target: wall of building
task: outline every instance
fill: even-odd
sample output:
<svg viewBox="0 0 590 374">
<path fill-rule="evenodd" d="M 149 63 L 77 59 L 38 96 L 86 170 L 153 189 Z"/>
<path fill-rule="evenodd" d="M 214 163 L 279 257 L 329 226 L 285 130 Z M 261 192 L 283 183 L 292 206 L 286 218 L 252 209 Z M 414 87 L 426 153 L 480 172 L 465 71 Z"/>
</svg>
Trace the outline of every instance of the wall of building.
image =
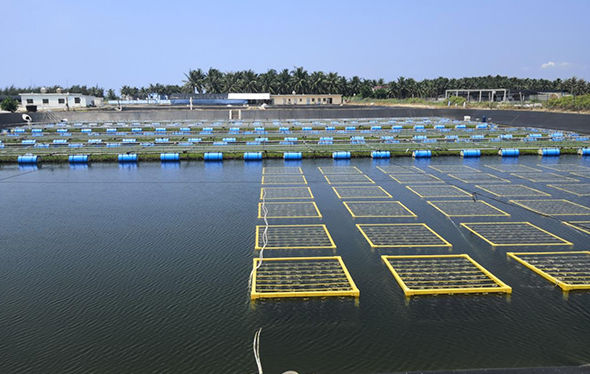
<svg viewBox="0 0 590 374">
<path fill-rule="evenodd" d="M 272 103 L 274 105 L 338 105 L 342 103 L 342 95 L 314 95 L 310 94 L 308 95 L 271 95 Z"/>
<path fill-rule="evenodd" d="M 54 109 L 67 109 L 68 105 L 71 108 L 81 108 L 91 106 L 102 106 L 103 99 L 85 95 L 69 94 L 65 93 L 63 94 L 20 94 L 23 107 L 24 106 L 33 105 L 37 106 L 37 110 Z M 32 100 L 32 103 L 29 103 L 28 100 Z M 79 99 L 77 103 L 75 99 Z M 45 99 L 48 102 L 44 102 Z"/>
</svg>

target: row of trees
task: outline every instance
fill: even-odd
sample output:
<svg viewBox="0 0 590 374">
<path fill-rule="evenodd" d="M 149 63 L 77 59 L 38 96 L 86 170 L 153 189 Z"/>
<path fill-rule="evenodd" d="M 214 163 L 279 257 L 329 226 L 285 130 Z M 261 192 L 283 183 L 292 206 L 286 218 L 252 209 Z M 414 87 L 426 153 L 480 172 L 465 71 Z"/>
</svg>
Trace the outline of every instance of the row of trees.
<svg viewBox="0 0 590 374">
<path fill-rule="evenodd" d="M 279 71 L 272 69 L 260 74 L 250 70 L 231 72 L 223 72 L 213 67 L 206 71 L 201 69 L 191 70 L 185 74 L 182 85 L 154 84 L 144 87 L 121 86 L 120 93 L 122 97 L 144 99 L 151 94 L 166 95 L 177 93 L 248 93 L 267 92 L 273 94 L 307 93 L 312 94 L 341 94 L 347 97 L 375 98 L 380 99 L 393 98 L 397 99 L 437 97 L 443 95 L 447 89 L 482 89 L 505 88 L 514 90 L 563 91 L 578 95 L 590 94 L 590 83 L 575 77 L 564 80 L 558 79 L 554 80 L 493 76 L 471 77 L 457 79 L 440 77 L 433 79 L 416 80 L 412 78 L 400 77 L 389 82 L 384 79 L 365 79 L 355 76 L 348 78 L 335 72 L 309 72 L 302 67 L 296 67 L 292 70 L 286 69 Z M 68 92 L 72 92 L 105 97 L 105 90 L 100 87 L 89 87 L 76 85 L 61 90 Z M 20 92 L 40 92 L 40 87 L 17 88 L 12 86 L 0 90 L 0 95 L 16 95 Z M 109 89 L 106 93 L 106 99 L 113 100 L 118 98 L 114 89 Z M 60 86 L 47 87 L 48 92 L 55 92 Z"/>
</svg>

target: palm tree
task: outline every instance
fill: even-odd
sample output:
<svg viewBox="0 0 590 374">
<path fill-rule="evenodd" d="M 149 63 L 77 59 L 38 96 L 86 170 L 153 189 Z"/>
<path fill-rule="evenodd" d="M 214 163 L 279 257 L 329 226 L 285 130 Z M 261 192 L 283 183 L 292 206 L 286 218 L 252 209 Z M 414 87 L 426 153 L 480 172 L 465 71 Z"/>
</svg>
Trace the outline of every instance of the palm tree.
<svg viewBox="0 0 590 374">
<path fill-rule="evenodd" d="M 331 72 L 326 75 L 324 82 L 325 82 L 324 87 L 326 92 L 330 94 L 335 93 L 343 93 L 341 89 L 339 89 L 339 78 L 338 73 L 332 72 Z"/>
<path fill-rule="evenodd" d="M 357 76 L 353 76 L 348 83 L 349 93 L 350 96 L 358 95 L 361 91 L 362 85 L 361 79 Z"/>
<path fill-rule="evenodd" d="M 258 75 L 254 71 L 250 69 L 245 71 L 241 73 L 242 83 L 242 92 L 253 93 L 257 93 L 259 89 Z"/>
<path fill-rule="evenodd" d="M 281 94 L 290 94 L 292 90 L 292 78 L 290 73 L 288 69 L 284 69 L 278 74 L 277 81 L 277 91 Z"/>
<path fill-rule="evenodd" d="M 210 68 L 207 73 L 206 77 L 204 81 L 204 88 L 207 93 L 221 93 L 223 90 L 223 86 L 224 74 L 219 70 L 214 68 Z"/>
<path fill-rule="evenodd" d="M 273 94 L 277 94 L 278 75 L 275 69 L 270 69 L 265 73 L 259 74 L 259 78 L 260 90 L 263 92 L 267 92 Z"/>
<path fill-rule="evenodd" d="M 325 78 L 326 78 L 324 73 L 320 71 L 317 71 L 312 73 L 309 77 L 308 82 L 308 93 L 317 94 L 321 94 L 325 93 Z"/>
<path fill-rule="evenodd" d="M 199 68 L 195 70 L 189 70 L 188 74 L 185 73 L 186 80 L 182 81 L 186 83 L 192 88 L 193 93 L 199 92 L 197 93 L 203 93 L 203 89 L 206 76 L 206 74 Z"/>
<path fill-rule="evenodd" d="M 231 72 L 226 72 L 224 76 L 223 90 L 228 93 L 236 93 L 241 91 L 242 87 L 242 85 L 239 73 Z"/>
<path fill-rule="evenodd" d="M 295 67 L 295 70 L 292 71 L 292 75 L 291 80 L 293 91 L 299 93 L 304 94 L 309 88 L 308 82 L 309 78 L 308 72 L 302 67 Z"/>
</svg>

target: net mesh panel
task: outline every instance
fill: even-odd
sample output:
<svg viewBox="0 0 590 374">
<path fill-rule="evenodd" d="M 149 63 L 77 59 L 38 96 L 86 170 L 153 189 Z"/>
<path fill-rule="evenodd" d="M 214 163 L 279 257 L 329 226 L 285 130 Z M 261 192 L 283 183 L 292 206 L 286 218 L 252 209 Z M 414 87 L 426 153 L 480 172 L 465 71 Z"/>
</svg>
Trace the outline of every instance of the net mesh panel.
<svg viewBox="0 0 590 374">
<path fill-rule="evenodd" d="M 502 164 L 500 165 L 484 165 L 485 167 L 490 168 L 497 171 L 510 173 L 515 172 L 523 173 L 530 172 L 539 172 L 543 171 L 540 169 L 536 169 L 525 165 L 513 164 Z"/>
<path fill-rule="evenodd" d="M 314 198 L 310 188 L 308 187 L 267 187 L 265 188 L 261 188 L 260 199 L 272 200 L 287 199 L 312 199 Z"/>
<path fill-rule="evenodd" d="M 539 164 L 540 167 L 556 171 L 563 172 L 590 172 L 590 167 L 585 166 L 576 164 L 561 164 L 549 165 L 545 165 Z"/>
<path fill-rule="evenodd" d="M 428 185 L 423 186 L 406 186 L 406 188 L 423 198 L 435 198 L 440 197 L 440 198 L 463 197 L 471 197 L 471 194 L 455 186 L 451 186 L 447 185 L 442 186 L 434 185 L 435 186 Z"/>
<path fill-rule="evenodd" d="M 474 261 L 467 255 L 445 255 L 443 256 L 381 256 L 391 271 L 407 296 L 425 294 L 487 293 L 489 292 L 510 293 L 511 289 Z"/>
<path fill-rule="evenodd" d="M 534 182 L 579 182 L 579 180 L 554 173 L 550 172 L 542 172 L 536 173 L 530 172 L 532 173 L 513 173 L 510 175 L 523 179 Z"/>
<path fill-rule="evenodd" d="M 311 249 L 316 248 L 320 249 L 325 248 L 337 248 L 325 225 L 269 225 L 268 232 L 268 244 L 265 249 Z M 262 237 L 265 225 L 258 225 L 256 228 L 256 240 L 255 249 L 261 249 L 262 243 Z"/>
<path fill-rule="evenodd" d="M 590 221 L 571 221 L 569 222 L 565 222 L 565 224 L 578 230 L 587 234 L 590 234 Z"/>
<path fill-rule="evenodd" d="M 447 174 L 452 178 L 459 180 L 465 183 L 510 183 L 510 181 L 488 173 L 457 173 L 453 174 Z"/>
<path fill-rule="evenodd" d="M 474 168 L 466 165 L 437 165 L 435 166 L 429 166 L 429 168 L 431 168 L 437 171 L 444 173 L 454 173 L 452 172 L 459 173 L 463 172 L 467 173 L 480 172 L 480 170 Z"/>
<path fill-rule="evenodd" d="M 324 176 L 328 183 L 333 185 L 336 184 L 374 184 L 375 182 L 371 179 L 365 175 L 353 174 L 337 174 L 335 175 L 326 175 Z"/>
<path fill-rule="evenodd" d="M 508 255 L 535 272 L 567 291 L 575 289 L 590 289 L 590 252 L 586 251 L 578 252 L 555 252 L 517 253 L 508 253 Z"/>
<path fill-rule="evenodd" d="M 428 201 L 428 203 L 447 216 L 452 217 L 479 217 L 490 216 L 510 216 L 509 214 L 495 207 L 484 201 L 462 200 L 456 200 L 452 201 Z"/>
<path fill-rule="evenodd" d="M 264 259 L 262 265 L 257 269 L 259 259 L 254 259 L 254 282 L 251 295 L 252 299 L 287 297 L 317 297 L 344 296 L 359 297 L 359 291 L 347 271 L 340 257 L 295 258 L 278 258 Z"/>
<path fill-rule="evenodd" d="M 444 239 L 425 224 L 421 223 L 417 224 L 356 224 L 358 228 L 372 247 L 451 247 L 451 244 Z"/>
<path fill-rule="evenodd" d="M 344 202 L 344 204 L 353 217 L 415 217 L 417 216 L 399 201 L 370 201 L 368 202 Z"/>
<path fill-rule="evenodd" d="M 590 196 L 590 184 L 584 183 L 578 184 L 562 184 L 548 185 L 548 187 L 554 188 L 581 197 Z"/>
<path fill-rule="evenodd" d="M 349 198 L 391 198 L 392 196 L 380 186 L 365 186 L 361 187 L 332 187 L 334 191 L 340 199 Z"/>
<path fill-rule="evenodd" d="M 379 166 L 376 168 L 386 174 L 400 174 L 407 173 L 424 172 L 423 170 L 414 166 L 409 166 L 389 165 L 385 165 L 383 166 Z"/>
<path fill-rule="evenodd" d="M 480 189 L 496 196 L 503 197 L 517 197 L 521 196 L 540 197 L 550 197 L 551 195 L 533 188 L 522 185 L 488 185 L 482 186 L 476 185 L 476 188 Z"/>
<path fill-rule="evenodd" d="M 516 204 L 538 213 L 553 216 L 582 215 L 590 215 L 590 209 L 582 205 L 563 199 L 547 199 L 545 200 L 510 200 L 509 202 Z"/>
<path fill-rule="evenodd" d="M 320 218 L 322 217 L 315 202 L 266 202 L 265 205 L 268 211 L 267 216 L 268 219 L 277 218 Z M 263 218 L 262 203 L 259 203 L 259 210 L 258 218 Z"/>
<path fill-rule="evenodd" d="M 262 175 L 262 185 L 282 185 L 286 184 L 301 185 L 307 184 L 306 178 L 302 175 Z"/>
<path fill-rule="evenodd" d="M 528 222 L 510 222 L 506 223 L 461 223 L 461 225 L 493 246 L 512 246 L 563 245 L 571 245 L 573 244 L 555 235 Z"/>
<path fill-rule="evenodd" d="M 433 183 L 443 183 L 442 180 L 430 174 L 422 173 L 414 173 L 412 174 L 390 174 L 389 176 L 396 181 L 401 184 L 412 183 L 422 183 L 426 184 Z"/>
<path fill-rule="evenodd" d="M 590 172 L 572 172 L 571 174 L 575 176 L 575 177 L 590 178 Z"/>
<path fill-rule="evenodd" d="M 358 167 L 352 166 L 333 166 L 331 167 L 318 167 L 319 171 L 323 174 L 362 174 L 362 171 L 357 168 Z"/>
<path fill-rule="evenodd" d="M 263 174 L 268 175 L 284 175 L 303 174 L 302 169 L 299 167 L 264 167 L 263 170 Z"/>
</svg>

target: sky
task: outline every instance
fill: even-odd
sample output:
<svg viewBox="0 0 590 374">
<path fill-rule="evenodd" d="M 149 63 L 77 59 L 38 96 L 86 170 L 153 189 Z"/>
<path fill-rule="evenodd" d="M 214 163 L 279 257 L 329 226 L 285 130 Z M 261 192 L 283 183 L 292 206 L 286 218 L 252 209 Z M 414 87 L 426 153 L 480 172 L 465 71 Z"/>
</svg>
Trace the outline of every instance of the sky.
<svg viewBox="0 0 590 374">
<path fill-rule="evenodd" d="M 348 77 L 357 75 L 363 78 L 392 80 L 402 76 L 419 80 L 441 76 L 455 78 L 471 76 L 496 75 L 551 79 L 577 76 L 590 81 L 590 0 L 505 0 L 485 1 L 421 0 L 317 0 L 275 1 L 121 0 L 82 1 L 78 0 L 1 0 L 3 43 L 0 47 L 0 86 L 69 86 L 76 84 L 118 89 L 123 85 L 146 86 L 151 83 L 181 84 L 188 69 L 215 67 L 223 71 L 252 70 L 261 73 L 271 68 L 278 70 L 302 66 L 309 71 L 337 72 Z"/>
</svg>

